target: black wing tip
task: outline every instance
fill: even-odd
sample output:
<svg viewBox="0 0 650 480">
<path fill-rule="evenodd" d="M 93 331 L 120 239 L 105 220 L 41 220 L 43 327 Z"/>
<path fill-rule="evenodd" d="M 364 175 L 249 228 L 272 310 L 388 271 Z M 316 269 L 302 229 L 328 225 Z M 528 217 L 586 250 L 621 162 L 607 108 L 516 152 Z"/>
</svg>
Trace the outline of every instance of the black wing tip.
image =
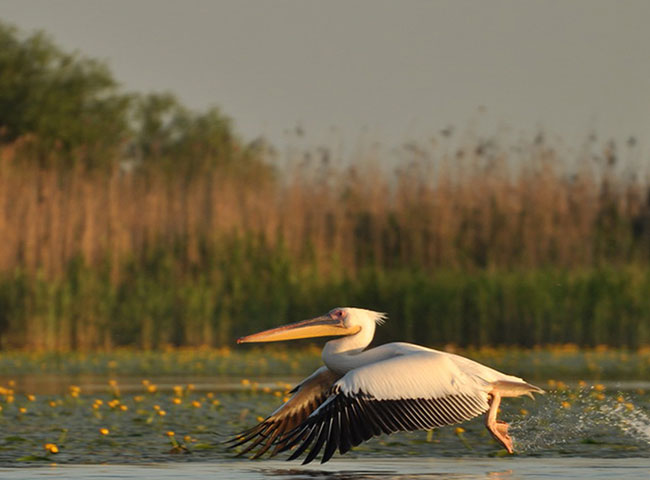
<svg viewBox="0 0 650 480">
<path fill-rule="evenodd" d="M 297 460 L 308 448 L 309 451 L 301 464 L 305 465 L 311 463 L 322 452 L 320 463 L 324 464 L 332 458 L 338 449 L 341 455 L 354 447 L 374 436 L 374 431 L 364 427 L 364 422 L 369 421 L 368 417 L 362 410 L 359 398 L 349 397 L 340 393 L 315 416 L 310 417 L 286 436 L 286 442 L 279 451 L 283 451 L 295 448 L 295 450 L 287 460 Z"/>
<path fill-rule="evenodd" d="M 287 432 L 277 436 L 269 434 L 268 428 L 261 425 L 248 431 L 248 435 L 239 435 L 232 440 L 240 440 L 235 445 L 253 440 L 253 444 L 246 449 L 243 454 L 262 443 L 254 458 L 258 458 L 274 445 L 271 456 L 293 449 L 287 461 L 296 460 L 309 450 L 302 462 L 303 466 L 309 464 L 321 454 L 320 463 L 325 463 L 333 457 L 337 449 L 341 455 L 370 438 L 399 431 L 425 430 L 460 423 L 480 414 L 486 410 L 479 400 L 470 396 L 460 395 L 447 398 L 416 398 L 404 400 L 378 400 L 368 395 L 361 394 L 349 396 L 339 392 L 332 400 L 302 422 Z"/>
<path fill-rule="evenodd" d="M 227 449 L 231 450 L 250 442 L 244 449 L 236 453 L 234 457 L 241 457 L 258 447 L 260 448 L 250 459 L 257 459 L 266 452 L 275 442 L 273 432 L 277 425 L 267 418 L 253 427 L 244 431 L 221 443 L 227 445 Z"/>
</svg>

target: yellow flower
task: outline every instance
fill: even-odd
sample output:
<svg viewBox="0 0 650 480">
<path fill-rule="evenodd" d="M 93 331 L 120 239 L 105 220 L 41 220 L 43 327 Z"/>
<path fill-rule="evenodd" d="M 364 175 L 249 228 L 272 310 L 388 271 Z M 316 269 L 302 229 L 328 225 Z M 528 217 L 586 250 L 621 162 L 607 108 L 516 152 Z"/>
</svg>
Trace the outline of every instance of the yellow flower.
<svg viewBox="0 0 650 480">
<path fill-rule="evenodd" d="M 528 415 L 529 412 L 525 409 L 521 409 L 520 412 L 520 414 L 524 416 Z"/>
<path fill-rule="evenodd" d="M 604 391 L 606 387 L 602 384 L 596 384 L 595 386 L 594 384 L 594 389 L 599 392 L 600 392 Z"/>
<path fill-rule="evenodd" d="M 159 405 L 155 404 L 154 404 L 152 408 L 157 411 L 160 410 L 161 407 Z"/>
<path fill-rule="evenodd" d="M 183 391 L 183 387 L 179 385 L 175 385 L 173 388 L 175 395 L 180 396 L 181 396 Z"/>
<path fill-rule="evenodd" d="M 220 401 L 218 399 L 214 399 L 212 402 L 213 407 L 214 406 L 218 406 L 220 405 Z"/>
<path fill-rule="evenodd" d="M 175 403 L 173 404 L 178 405 L 182 403 L 182 402 L 181 398 L 175 397 L 172 399 L 172 403 Z"/>
<path fill-rule="evenodd" d="M 173 431 L 167 431 L 166 434 L 168 437 L 171 437 L 175 436 L 175 432 Z"/>
<path fill-rule="evenodd" d="M 192 403 L 192 406 L 195 408 L 199 408 L 201 407 L 201 403 L 198 401 L 194 400 Z"/>
<path fill-rule="evenodd" d="M 36 399 L 35 395 L 31 394 L 27 394 L 29 395 L 26 395 L 27 399 L 31 402 L 35 401 Z"/>
<path fill-rule="evenodd" d="M 110 433 L 109 429 L 104 427 L 105 428 L 100 428 L 100 430 L 99 431 L 101 435 L 109 435 Z"/>
<path fill-rule="evenodd" d="M 250 380 L 245 378 L 241 380 L 241 384 L 244 386 L 246 386 L 250 385 Z"/>
<path fill-rule="evenodd" d="M 120 405 L 120 407 L 119 407 L 121 411 L 127 411 L 128 409 L 127 405 L 122 405 L 124 404 Z"/>
<path fill-rule="evenodd" d="M 56 407 L 57 403 L 54 401 L 52 400 L 48 402 L 49 406 L 53 408 Z"/>
<path fill-rule="evenodd" d="M 571 404 L 567 401 L 563 401 L 561 404 L 562 408 L 568 409 L 571 408 Z"/>
<path fill-rule="evenodd" d="M 159 416 L 165 416 L 166 414 L 166 412 L 165 411 L 161 409 L 162 410 L 158 410 L 157 412 Z"/>
<path fill-rule="evenodd" d="M 634 410 L 634 406 L 633 404 L 628 402 L 629 403 L 625 403 L 625 405 L 626 409 L 630 411 Z"/>
<path fill-rule="evenodd" d="M 48 443 L 44 444 L 44 449 L 50 453 L 53 454 L 55 454 L 59 452 L 59 450 L 56 444 L 52 443 Z"/>
<path fill-rule="evenodd" d="M 147 386 L 147 391 L 150 393 L 154 393 L 158 390 L 157 389 L 156 385 L 151 384 Z"/>
<path fill-rule="evenodd" d="M 133 398 L 134 402 L 139 403 L 143 401 L 144 399 L 145 398 L 139 395 L 134 397 Z"/>
<path fill-rule="evenodd" d="M 458 436 L 459 435 L 465 432 L 465 429 L 461 427 L 456 427 L 455 432 Z"/>
<path fill-rule="evenodd" d="M 28 410 L 24 407 L 20 407 L 19 410 L 19 411 L 21 414 L 25 414 L 27 411 Z"/>
</svg>

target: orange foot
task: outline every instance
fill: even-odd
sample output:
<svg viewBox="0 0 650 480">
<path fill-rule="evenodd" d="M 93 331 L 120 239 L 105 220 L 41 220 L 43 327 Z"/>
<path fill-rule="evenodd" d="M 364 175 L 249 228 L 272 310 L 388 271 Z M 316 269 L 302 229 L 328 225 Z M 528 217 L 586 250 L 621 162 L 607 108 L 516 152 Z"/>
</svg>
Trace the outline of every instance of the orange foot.
<svg viewBox="0 0 650 480">
<path fill-rule="evenodd" d="M 509 425 L 505 422 L 500 420 L 496 420 L 494 424 L 487 425 L 488 429 L 494 438 L 504 446 L 508 453 L 513 454 L 514 452 L 512 441 L 511 437 L 507 434 Z"/>
</svg>

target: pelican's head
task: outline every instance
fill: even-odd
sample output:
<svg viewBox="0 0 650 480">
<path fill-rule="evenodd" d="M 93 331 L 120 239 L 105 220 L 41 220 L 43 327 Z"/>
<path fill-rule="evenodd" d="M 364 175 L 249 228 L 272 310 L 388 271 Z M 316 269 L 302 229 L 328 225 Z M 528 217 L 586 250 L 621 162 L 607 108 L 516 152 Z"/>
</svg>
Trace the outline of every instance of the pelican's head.
<svg viewBox="0 0 650 480">
<path fill-rule="evenodd" d="M 369 333 L 371 338 L 376 324 L 381 324 L 386 319 L 386 314 L 363 309 L 348 307 L 338 307 L 321 316 L 268 330 L 237 339 L 237 343 L 269 342 L 296 339 L 329 336 L 345 336 L 354 335 L 360 332 Z"/>
</svg>

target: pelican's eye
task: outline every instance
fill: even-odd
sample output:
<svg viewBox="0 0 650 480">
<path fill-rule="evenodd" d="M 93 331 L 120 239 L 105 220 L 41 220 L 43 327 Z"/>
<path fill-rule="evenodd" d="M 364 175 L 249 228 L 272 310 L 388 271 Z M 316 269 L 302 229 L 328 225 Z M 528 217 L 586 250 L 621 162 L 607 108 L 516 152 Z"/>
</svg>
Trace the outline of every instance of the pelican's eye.
<svg viewBox="0 0 650 480">
<path fill-rule="evenodd" d="M 336 311 L 332 312 L 332 317 L 335 319 L 343 319 L 344 315 L 344 311 L 342 310 L 334 310 Z"/>
</svg>

